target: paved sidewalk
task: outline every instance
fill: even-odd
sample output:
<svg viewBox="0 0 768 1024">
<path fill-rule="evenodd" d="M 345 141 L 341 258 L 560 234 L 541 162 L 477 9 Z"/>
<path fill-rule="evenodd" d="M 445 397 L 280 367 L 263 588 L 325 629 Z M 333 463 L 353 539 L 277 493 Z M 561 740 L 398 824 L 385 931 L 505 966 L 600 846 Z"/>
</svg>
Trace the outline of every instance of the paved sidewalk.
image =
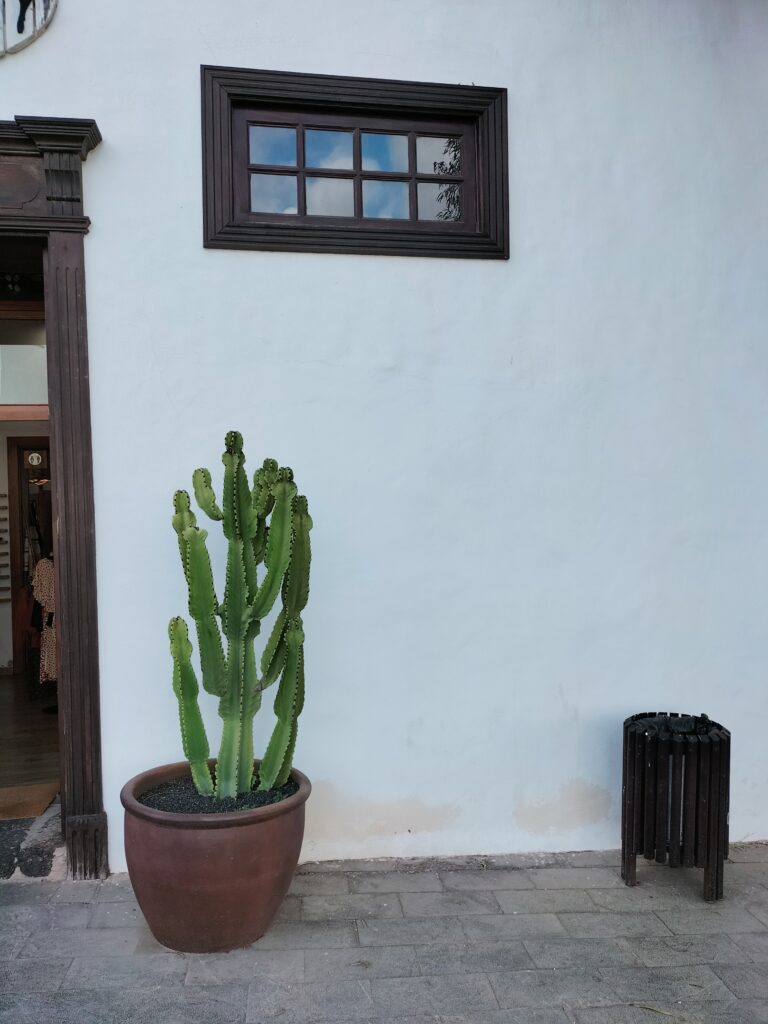
<svg viewBox="0 0 768 1024">
<path fill-rule="evenodd" d="M 640 886 L 630 890 L 621 884 L 613 853 L 304 865 L 279 918 L 269 934 L 249 949 L 229 954 L 181 955 L 162 949 L 148 933 L 125 875 L 100 882 L 11 881 L 0 883 L 0 1018 L 2 1024 L 239 1024 L 365 1021 L 389 1024 L 742 1024 L 768 1021 L 768 845 L 735 848 L 726 870 L 726 900 L 707 906 L 700 897 L 701 873 L 639 865 Z"/>
</svg>

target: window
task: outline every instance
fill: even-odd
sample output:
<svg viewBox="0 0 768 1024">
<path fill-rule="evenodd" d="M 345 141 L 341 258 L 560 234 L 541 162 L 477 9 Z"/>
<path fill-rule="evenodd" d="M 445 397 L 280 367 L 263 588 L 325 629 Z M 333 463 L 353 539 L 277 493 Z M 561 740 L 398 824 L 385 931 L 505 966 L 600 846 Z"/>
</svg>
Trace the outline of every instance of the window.
<svg viewBox="0 0 768 1024">
<path fill-rule="evenodd" d="M 508 257 L 505 90 L 495 89 L 203 67 L 203 125 L 205 245 L 209 247 L 487 258 Z"/>
</svg>

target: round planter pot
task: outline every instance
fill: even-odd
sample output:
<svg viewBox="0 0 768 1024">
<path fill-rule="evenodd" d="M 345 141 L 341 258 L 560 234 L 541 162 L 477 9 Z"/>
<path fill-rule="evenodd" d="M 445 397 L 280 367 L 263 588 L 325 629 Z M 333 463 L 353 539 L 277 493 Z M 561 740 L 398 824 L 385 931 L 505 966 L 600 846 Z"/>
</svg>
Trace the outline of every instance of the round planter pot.
<svg viewBox="0 0 768 1024">
<path fill-rule="evenodd" d="M 176 951 L 200 953 L 231 950 L 252 944 L 267 931 L 287 893 L 298 862 L 304 832 L 304 805 L 312 789 L 308 778 L 295 769 L 290 773 L 299 786 L 297 793 L 277 803 L 249 810 L 216 814 L 182 814 L 150 809 L 136 798 L 149 789 L 189 773 L 186 761 L 149 770 L 131 779 L 121 790 L 121 801 L 125 809 L 125 847 L 129 873 L 137 901 L 156 940 Z"/>
</svg>

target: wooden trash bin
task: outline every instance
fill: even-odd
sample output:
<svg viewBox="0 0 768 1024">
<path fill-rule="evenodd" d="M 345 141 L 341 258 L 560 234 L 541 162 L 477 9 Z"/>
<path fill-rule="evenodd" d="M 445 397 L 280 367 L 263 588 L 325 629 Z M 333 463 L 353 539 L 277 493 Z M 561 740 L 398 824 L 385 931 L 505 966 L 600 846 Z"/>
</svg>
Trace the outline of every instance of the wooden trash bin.
<svg viewBox="0 0 768 1024">
<path fill-rule="evenodd" d="M 622 846 L 621 875 L 628 886 L 636 885 L 636 854 L 671 867 L 700 867 L 704 869 L 704 900 L 712 901 L 723 898 L 723 863 L 728 854 L 729 783 L 730 775 L 730 732 L 704 715 L 694 716 L 675 713 L 641 713 L 624 721 L 622 807 Z"/>
</svg>

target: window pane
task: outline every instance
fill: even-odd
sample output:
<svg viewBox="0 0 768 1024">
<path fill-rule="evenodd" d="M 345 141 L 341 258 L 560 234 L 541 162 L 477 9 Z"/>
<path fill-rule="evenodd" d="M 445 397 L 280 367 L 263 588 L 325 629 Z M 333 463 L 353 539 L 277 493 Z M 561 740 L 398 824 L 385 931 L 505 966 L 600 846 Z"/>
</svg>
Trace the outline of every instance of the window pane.
<svg viewBox="0 0 768 1024">
<path fill-rule="evenodd" d="M 305 132 L 305 166 L 315 168 L 352 169 L 353 165 L 353 132 L 308 129 Z"/>
<path fill-rule="evenodd" d="M 44 404 L 48 403 L 45 325 L 41 322 L 23 321 L 0 321 L 0 404 Z"/>
<path fill-rule="evenodd" d="M 408 137 L 404 135 L 392 135 L 376 133 L 362 133 L 362 169 L 367 170 L 375 170 L 397 172 L 408 172 Z"/>
<path fill-rule="evenodd" d="M 461 173 L 461 138 L 448 138 L 418 137 L 416 142 L 417 158 L 417 169 L 419 173 L 444 175 Z"/>
<path fill-rule="evenodd" d="M 352 179 L 306 177 L 306 192 L 307 214 L 312 215 L 341 216 L 354 217 L 354 196 Z"/>
<path fill-rule="evenodd" d="M 367 218 L 398 219 L 409 219 L 409 206 L 408 183 L 401 182 L 363 180 L 363 216 Z"/>
<path fill-rule="evenodd" d="M 418 183 L 418 220 L 460 221 L 462 217 L 461 202 L 461 186 L 456 183 Z"/>
<path fill-rule="evenodd" d="M 296 130 L 291 128 L 255 125 L 249 127 L 250 162 L 277 166 L 296 166 Z"/>
<path fill-rule="evenodd" d="M 286 214 L 297 214 L 297 177 L 290 175 L 284 175 L 253 173 L 251 177 L 251 211 L 256 212 Z"/>
</svg>

